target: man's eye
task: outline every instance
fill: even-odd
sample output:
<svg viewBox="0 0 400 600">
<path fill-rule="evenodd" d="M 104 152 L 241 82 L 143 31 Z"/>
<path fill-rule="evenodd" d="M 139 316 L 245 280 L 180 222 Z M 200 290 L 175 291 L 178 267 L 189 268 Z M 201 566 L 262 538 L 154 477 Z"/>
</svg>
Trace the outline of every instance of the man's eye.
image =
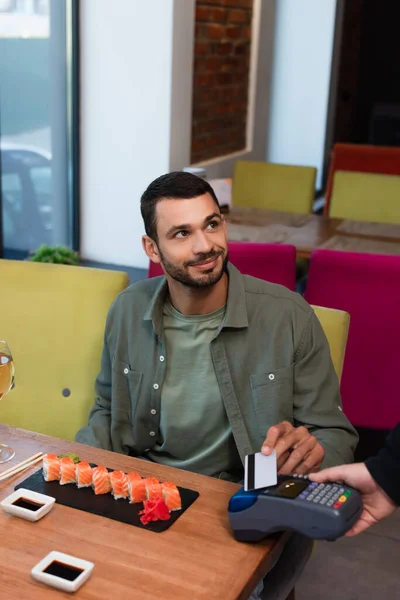
<svg viewBox="0 0 400 600">
<path fill-rule="evenodd" d="M 177 232 L 175 236 L 176 238 L 181 239 L 187 237 L 188 233 L 187 231 L 183 230 L 178 232 Z"/>
<path fill-rule="evenodd" d="M 219 222 L 217 221 L 212 221 L 208 223 L 208 228 L 213 229 L 217 228 L 219 226 Z"/>
</svg>

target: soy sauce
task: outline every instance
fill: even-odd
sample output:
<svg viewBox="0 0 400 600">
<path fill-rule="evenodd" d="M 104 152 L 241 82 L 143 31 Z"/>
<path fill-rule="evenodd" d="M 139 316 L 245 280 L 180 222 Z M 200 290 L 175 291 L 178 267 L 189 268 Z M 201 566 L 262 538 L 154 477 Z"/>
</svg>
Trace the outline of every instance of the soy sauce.
<svg viewBox="0 0 400 600">
<path fill-rule="evenodd" d="M 21 497 L 20 497 L 12 503 L 13 505 L 26 509 L 33 511 L 37 511 L 38 510 L 44 506 L 44 503 L 37 502 L 32 500 Z"/>
<path fill-rule="evenodd" d="M 73 581 L 78 578 L 83 571 L 84 570 L 58 561 L 54 561 L 49 564 L 43 572 L 57 577 L 65 579 L 69 581 Z"/>
</svg>

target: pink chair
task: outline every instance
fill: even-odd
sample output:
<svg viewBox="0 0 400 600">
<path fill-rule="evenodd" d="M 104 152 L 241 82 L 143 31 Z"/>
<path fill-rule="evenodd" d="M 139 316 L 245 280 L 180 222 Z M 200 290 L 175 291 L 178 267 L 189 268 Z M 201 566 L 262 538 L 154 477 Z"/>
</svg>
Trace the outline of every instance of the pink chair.
<svg viewBox="0 0 400 600">
<path fill-rule="evenodd" d="M 149 262 L 148 274 L 148 278 L 165 275 L 161 267 L 158 263 L 155 263 L 152 261 Z"/>
<path fill-rule="evenodd" d="M 228 244 L 230 261 L 244 274 L 250 275 L 274 283 L 280 284 L 285 286 L 292 290 L 296 289 L 296 250 L 294 246 L 283 244 L 253 243 L 248 242 L 229 242 Z M 148 278 L 163 274 L 161 267 L 157 264 L 150 262 L 148 274 Z"/>
<path fill-rule="evenodd" d="M 328 250 L 317 250 L 312 253 L 305 296 L 306 300 L 311 304 L 347 311 L 350 315 L 350 325 L 341 385 L 341 390 L 344 410 L 352 424 L 359 427 L 389 430 L 400 421 L 400 387 L 398 383 L 398 370 L 400 366 L 400 256 L 393 256 L 366 254 Z"/>
</svg>

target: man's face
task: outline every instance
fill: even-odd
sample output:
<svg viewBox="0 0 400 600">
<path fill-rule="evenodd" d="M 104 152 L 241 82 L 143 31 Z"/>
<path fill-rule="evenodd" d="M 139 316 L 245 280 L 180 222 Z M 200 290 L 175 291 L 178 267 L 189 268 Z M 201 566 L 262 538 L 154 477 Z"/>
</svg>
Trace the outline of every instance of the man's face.
<svg viewBox="0 0 400 600">
<path fill-rule="evenodd" d="M 224 273 L 228 257 L 225 221 L 212 197 L 207 193 L 196 198 L 188 199 L 168 199 L 160 201 L 156 207 L 158 247 L 162 264 L 167 274 L 177 281 L 189 287 L 206 287 L 217 283 Z"/>
</svg>

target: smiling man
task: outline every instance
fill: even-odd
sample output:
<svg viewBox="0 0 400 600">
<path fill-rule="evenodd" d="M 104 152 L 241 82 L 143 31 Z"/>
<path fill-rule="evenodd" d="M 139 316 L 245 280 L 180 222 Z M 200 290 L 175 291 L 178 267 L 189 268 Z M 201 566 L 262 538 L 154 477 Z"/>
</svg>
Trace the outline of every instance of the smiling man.
<svg viewBox="0 0 400 600">
<path fill-rule="evenodd" d="M 280 473 L 306 473 L 352 460 L 358 436 L 342 412 L 338 381 L 331 361 L 328 343 L 313 310 L 302 297 L 283 287 L 243 275 L 229 262 L 225 221 L 212 188 L 207 182 L 189 173 L 175 172 L 160 177 L 150 184 L 140 200 L 146 234 L 143 238 L 143 247 L 150 260 L 161 264 L 166 276 L 138 282 L 120 294 L 111 307 L 107 320 L 100 374 L 96 381 L 97 397 L 86 427 L 78 432 L 77 441 L 211 476 L 238 481 L 243 478 L 244 455 L 262 450 L 267 454 L 276 448 Z"/>
</svg>

